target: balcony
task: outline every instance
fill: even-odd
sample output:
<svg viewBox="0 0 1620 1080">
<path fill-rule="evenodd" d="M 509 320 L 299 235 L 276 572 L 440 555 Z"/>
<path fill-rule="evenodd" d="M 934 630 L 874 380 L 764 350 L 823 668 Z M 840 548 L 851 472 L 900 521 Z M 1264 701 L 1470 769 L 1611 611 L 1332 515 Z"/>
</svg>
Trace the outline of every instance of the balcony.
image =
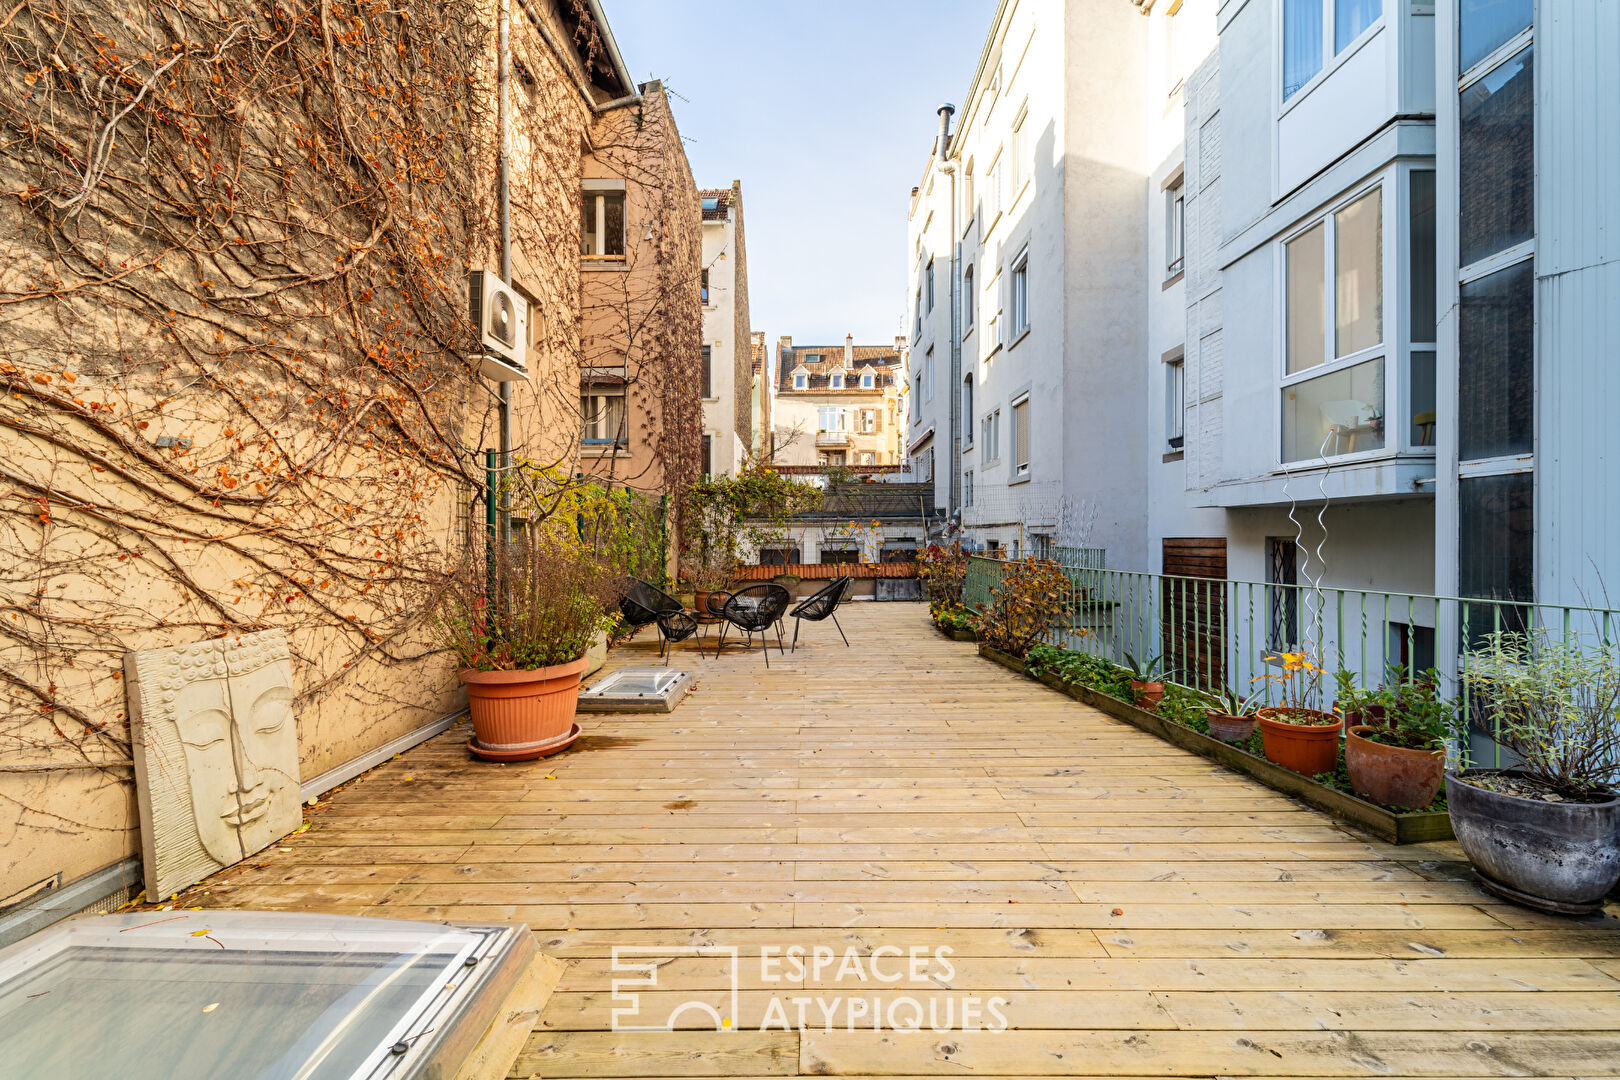
<svg viewBox="0 0 1620 1080">
<path fill-rule="evenodd" d="M 815 444 L 817 448 L 838 447 L 848 447 L 851 443 L 851 433 L 847 431 L 818 431 Z"/>
</svg>

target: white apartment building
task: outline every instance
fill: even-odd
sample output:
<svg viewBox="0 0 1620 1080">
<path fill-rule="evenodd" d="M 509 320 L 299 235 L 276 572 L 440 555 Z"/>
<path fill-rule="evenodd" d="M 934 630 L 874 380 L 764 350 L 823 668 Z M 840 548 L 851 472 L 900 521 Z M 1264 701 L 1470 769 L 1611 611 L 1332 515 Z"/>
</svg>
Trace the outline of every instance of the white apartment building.
<svg viewBox="0 0 1620 1080">
<path fill-rule="evenodd" d="M 735 475 L 753 448 L 754 395 L 753 340 L 749 311 L 746 253 L 740 180 L 734 181 L 729 189 L 700 190 L 703 252 L 700 288 L 703 320 L 702 371 L 703 473 L 707 475 Z"/>
<path fill-rule="evenodd" d="M 1009 0 L 999 6 L 955 132 L 938 142 L 911 202 L 907 299 L 913 461 L 936 461 L 936 503 L 960 514 L 970 539 L 1013 541 L 1003 516 L 1037 533 L 1043 499 L 1016 500 L 1027 448 L 1028 489 L 1097 508 L 1090 546 L 1107 548 L 1108 566 L 1258 582 L 1259 636 L 1272 646 L 1301 643 L 1303 613 L 1272 583 L 1394 594 L 1393 609 L 1315 629 L 1321 644 L 1364 650 L 1361 666 L 1377 674 L 1386 662 L 1451 665 L 1458 642 L 1490 626 L 1466 626 L 1454 595 L 1527 604 L 1620 607 L 1620 520 L 1609 404 L 1620 399 L 1620 199 L 1610 198 L 1620 162 L 1620 6 L 1544 0 Z M 1008 417 L 1012 402 L 1030 402 L 1026 427 Z M 1230 634 L 1245 614 L 1229 609 L 1220 619 Z"/>
<path fill-rule="evenodd" d="M 1145 261 L 1143 140 L 1140 115 L 1117 107 L 1122 93 L 1134 101 L 1146 71 L 1145 22 L 1128 1 L 1001 0 L 959 113 L 941 108 L 940 133 L 911 202 L 908 235 L 911 269 L 907 305 L 910 431 L 906 446 L 917 474 L 935 476 L 936 504 L 963 524 L 970 543 L 1011 551 L 1038 550 L 1080 539 L 1063 533 L 1080 505 L 1096 515 L 1084 542 L 1106 550 L 1110 564 L 1141 565 L 1147 551 L 1147 470 L 1141 454 L 1120 451 L 1142 443 L 1145 281 L 1137 269 Z"/>
</svg>

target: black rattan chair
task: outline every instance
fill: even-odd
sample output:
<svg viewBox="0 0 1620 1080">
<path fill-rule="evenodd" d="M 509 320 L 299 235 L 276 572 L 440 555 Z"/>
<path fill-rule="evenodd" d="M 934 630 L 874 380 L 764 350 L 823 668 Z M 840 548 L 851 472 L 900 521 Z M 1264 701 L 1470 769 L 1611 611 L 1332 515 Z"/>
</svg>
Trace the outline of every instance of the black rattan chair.
<svg viewBox="0 0 1620 1080">
<path fill-rule="evenodd" d="M 638 578 L 629 578 L 619 600 L 620 613 L 633 631 L 649 625 L 659 624 L 662 615 L 685 612 L 679 601 L 652 584 Z M 661 639 L 665 633 L 661 624 L 659 630 Z M 661 654 L 664 646 L 661 640 Z"/>
<path fill-rule="evenodd" d="M 749 586 L 737 591 L 725 602 L 722 613 L 728 624 L 744 632 L 750 643 L 753 633 L 760 633 L 766 666 L 769 667 L 767 630 L 779 623 L 791 601 L 791 594 L 784 586 L 772 583 Z M 779 651 L 785 652 L 778 627 Z"/>
<path fill-rule="evenodd" d="M 822 621 L 831 617 L 847 647 L 849 643 L 836 618 L 836 608 L 844 601 L 852 584 L 852 577 L 840 576 L 799 604 L 790 614 L 796 619 L 793 646 L 795 651 L 801 621 Z"/>
<path fill-rule="evenodd" d="M 702 638 L 698 636 L 700 625 L 695 616 L 683 610 L 661 612 L 656 619 L 662 639 L 661 652 L 667 665 L 674 644 L 696 636 L 700 657 L 704 656 Z"/>
</svg>

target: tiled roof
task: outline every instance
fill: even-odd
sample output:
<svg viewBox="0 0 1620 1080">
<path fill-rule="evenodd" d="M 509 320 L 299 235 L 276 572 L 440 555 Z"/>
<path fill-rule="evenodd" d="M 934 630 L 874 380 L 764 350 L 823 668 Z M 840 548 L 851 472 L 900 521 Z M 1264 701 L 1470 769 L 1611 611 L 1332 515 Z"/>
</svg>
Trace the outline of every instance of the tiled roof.
<svg viewBox="0 0 1620 1080">
<path fill-rule="evenodd" d="M 788 347 L 779 347 L 778 390 L 792 392 L 792 373 L 808 354 L 820 354 L 820 362 L 803 363 L 809 374 L 808 391 L 830 389 L 830 372 L 844 368 L 844 345 L 795 345 Z M 852 349 L 853 366 L 856 376 L 846 380 L 846 389 L 860 392 L 858 375 L 868 370 L 873 371 L 877 388 L 895 385 L 900 362 L 898 350 L 893 346 L 871 346 L 855 345 Z"/>
<path fill-rule="evenodd" d="M 725 189 L 701 190 L 698 193 L 702 210 L 702 221 L 722 221 L 726 219 L 730 202 L 734 193 L 734 189 Z M 713 200 L 713 209 L 710 208 L 709 200 Z"/>
<path fill-rule="evenodd" d="M 763 370 L 768 362 L 768 346 L 762 342 L 751 343 L 751 351 L 752 371 L 757 375 Z"/>
</svg>

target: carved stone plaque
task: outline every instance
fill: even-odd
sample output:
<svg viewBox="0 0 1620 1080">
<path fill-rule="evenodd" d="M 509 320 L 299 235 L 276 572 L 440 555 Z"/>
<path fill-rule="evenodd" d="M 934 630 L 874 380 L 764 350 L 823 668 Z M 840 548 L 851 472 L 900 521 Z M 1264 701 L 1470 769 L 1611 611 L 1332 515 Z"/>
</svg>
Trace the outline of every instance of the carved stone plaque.
<svg viewBox="0 0 1620 1080">
<path fill-rule="evenodd" d="M 298 828 L 301 820 L 296 722 L 293 717 L 290 654 L 283 630 L 270 630 L 181 646 L 126 653 L 125 672 L 130 709 L 147 899 L 161 900 L 216 871 L 251 855 Z"/>
</svg>

